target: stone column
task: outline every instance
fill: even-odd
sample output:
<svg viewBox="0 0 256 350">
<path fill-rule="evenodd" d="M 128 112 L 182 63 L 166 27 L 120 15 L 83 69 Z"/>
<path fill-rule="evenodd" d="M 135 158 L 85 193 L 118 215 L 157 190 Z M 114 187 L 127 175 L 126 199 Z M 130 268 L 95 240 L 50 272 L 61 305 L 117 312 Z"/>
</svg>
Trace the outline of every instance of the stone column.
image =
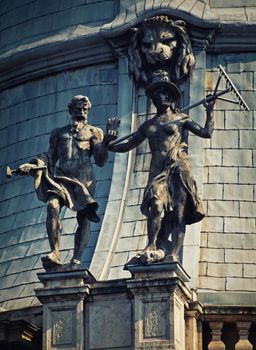
<svg viewBox="0 0 256 350">
<path fill-rule="evenodd" d="M 221 339 L 223 324 L 223 322 L 210 322 L 210 324 L 209 324 L 211 329 L 212 339 L 208 346 L 208 349 L 211 350 L 225 350 L 225 345 L 222 341 Z"/>
<path fill-rule="evenodd" d="M 252 350 L 253 348 L 252 344 L 250 343 L 248 339 L 249 333 L 249 329 L 251 325 L 251 322 L 237 322 L 237 328 L 239 333 L 240 339 L 236 344 L 235 346 L 235 350 Z"/>
<path fill-rule="evenodd" d="M 36 290 L 35 291 L 37 297 L 43 305 L 43 350 L 61 349 L 70 350 L 84 350 L 84 300 L 88 295 L 90 291 L 90 286 L 88 283 L 95 281 L 92 275 L 85 269 L 79 269 L 75 270 L 66 270 L 54 272 L 39 273 L 38 276 L 44 287 Z"/>
<path fill-rule="evenodd" d="M 134 315 L 134 332 L 133 336 L 134 342 L 134 350 L 161 349 L 185 350 L 185 316 L 184 311 L 192 297 L 190 289 L 186 287 L 185 283 L 190 279 L 179 263 L 173 262 L 171 263 L 159 263 L 147 266 L 128 266 L 128 270 L 132 273 L 133 277 L 132 281 L 127 281 L 127 286 L 134 297 L 133 309 Z"/>
<path fill-rule="evenodd" d="M 202 350 L 202 322 L 198 320 L 201 314 L 202 316 L 203 312 L 203 309 L 201 304 L 197 301 L 198 302 L 191 302 L 189 306 L 189 308 L 186 312 L 185 325 L 186 349 L 187 350 Z"/>
</svg>

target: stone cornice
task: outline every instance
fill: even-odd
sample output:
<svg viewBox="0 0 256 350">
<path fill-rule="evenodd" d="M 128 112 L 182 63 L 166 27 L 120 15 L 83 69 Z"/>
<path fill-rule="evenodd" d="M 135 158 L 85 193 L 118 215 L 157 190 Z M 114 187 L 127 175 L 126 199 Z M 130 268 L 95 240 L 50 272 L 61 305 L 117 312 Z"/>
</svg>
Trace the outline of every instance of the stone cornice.
<svg viewBox="0 0 256 350">
<path fill-rule="evenodd" d="M 219 18 L 212 12 L 209 6 L 200 0 L 192 2 L 176 1 L 167 1 L 157 2 L 142 0 L 139 1 L 131 0 L 121 1 L 119 14 L 113 21 L 102 26 L 100 32 L 113 48 L 117 54 L 121 54 L 126 53 L 130 38 L 129 30 L 138 25 L 146 18 L 158 15 L 167 15 L 175 19 L 181 19 L 186 21 L 193 46 L 205 49 L 208 47 L 209 43 L 214 37 L 215 31 L 219 28 L 220 24 Z"/>
<path fill-rule="evenodd" d="M 140 23 L 144 18 L 160 14 L 164 14 L 179 18 L 188 22 L 195 34 L 192 33 L 192 41 L 194 45 L 205 46 L 210 38 L 212 37 L 212 33 L 219 25 L 218 17 L 212 13 L 208 5 L 199 0 L 192 2 L 185 2 L 180 0 L 170 1 L 157 1 L 154 5 L 154 1 L 142 0 L 138 1 L 132 0 L 122 0 L 120 3 L 120 10 L 118 15 L 113 21 L 100 27 L 87 27 L 79 25 L 66 29 L 62 31 L 53 33 L 47 38 L 25 45 L 21 45 L 14 49 L 7 52 L 0 57 L 0 90 L 34 79 L 47 75 L 61 71 L 98 63 L 114 60 L 117 54 L 119 55 L 123 48 L 128 47 L 130 37 L 128 33 L 129 28 Z M 199 32 L 196 27 L 200 28 Z"/>
<path fill-rule="evenodd" d="M 237 22 L 235 23 L 231 22 L 221 23 L 219 28 L 215 34 L 215 40 L 211 42 L 208 48 L 209 52 L 219 53 L 224 52 L 244 52 L 255 51 L 256 43 L 256 22 Z"/>
<path fill-rule="evenodd" d="M 193 46 L 212 52 L 229 52 L 254 51 L 256 43 L 256 24 L 248 22 L 234 23 L 225 22 L 221 23 L 216 14 L 202 1 L 171 1 L 121 0 L 119 15 L 112 22 L 96 27 L 87 27 L 79 25 L 57 32 L 46 38 L 26 45 L 21 45 L 5 53 L 0 56 L 0 90 L 51 74 L 66 70 L 115 60 L 118 55 L 126 54 L 130 38 L 129 29 L 141 23 L 145 18 L 161 14 L 168 15 L 174 18 L 186 20 Z"/>
<path fill-rule="evenodd" d="M 65 35 L 55 38 L 50 38 L 42 43 L 36 43 L 26 48 L 20 48 L 14 52 L 9 54 L 7 53 L 0 58 L 0 90 L 37 78 L 61 71 L 108 61 L 114 61 L 113 51 L 102 37 L 99 32 L 86 35 L 78 35 L 73 38 L 68 39 Z"/>
</svg>

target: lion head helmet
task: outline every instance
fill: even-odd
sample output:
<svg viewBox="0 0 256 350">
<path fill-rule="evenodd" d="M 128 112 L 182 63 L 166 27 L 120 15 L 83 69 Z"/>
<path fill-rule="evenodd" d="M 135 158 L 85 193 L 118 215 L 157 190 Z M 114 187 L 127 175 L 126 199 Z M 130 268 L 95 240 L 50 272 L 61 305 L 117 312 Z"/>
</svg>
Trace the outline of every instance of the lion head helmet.
<svg viewBox="0 0 256 350">
<path fill-rule="evenodd" d="M 153 72 L 160 69 L 168 72 L 170 80 L 177 82 L 189 75 L 193 70 L 195 63 L 195 59 L 192 50 L 191 42 L 186 29 L 186 22 L 179 20 L 175 21 L 166 16 L 155 16 L 144 21 L 139 29 L 134 29 L 135 33 L 132 37 L 128 51 L 129 61 L 129 70 L 136 82 L 142 83 L 145 86 L 151 82 Z"/>
</svg>

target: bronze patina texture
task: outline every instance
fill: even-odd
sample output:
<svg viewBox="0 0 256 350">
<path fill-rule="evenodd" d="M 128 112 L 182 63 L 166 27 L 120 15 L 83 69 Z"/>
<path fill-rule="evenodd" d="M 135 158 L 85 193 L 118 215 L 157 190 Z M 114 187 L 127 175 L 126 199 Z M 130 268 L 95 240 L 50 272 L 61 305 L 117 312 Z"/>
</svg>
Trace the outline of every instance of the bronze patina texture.
<svg viewBox="0 0 256 350">
<path fill-rule="evenodd" d="M 137 131 L 132 135 L 128 141 L 110 146 L 110 150 L 116 152 L 126 152 L 140 145 L 144 140 L 148 140 L 152 158 L 150 164 L 148 183 L 144 192 L 144 196 L 141 206 L 141 211 L 147 218 L 148 243 L 143 251 L 127 264 L 138 263 L 146 264 L 165 259 L 177 260 L 179 252 L 184 240 L 186 226 L 202 220 L 205 215 L 201 201 L 198 195 L 196 183 L 192 175 L 192 171 L 186 151 L 187 147 L 183 137 L 184 131 L 187 130 L 202 138 L 210 138 L 212 134 L 214 125 L 213 114 L 214 101 L 205 104 L 206 112 L 206 120 L 204 128 L 194 122 L 188 115 L 181 113 L 173 107 L 173 103 L 179 99 L 180 93 L 177 87 L 168 80 L 167 72 L 157 72 L 152 83 L 146 89 L 146 93 L 153 101 L 157 109 L 156 115 L 151 119 L 143 123 Z M 171 234 L 172 242 L 167 239 Z"/>
<path fill-rule="evenodd" d="M 75 233 L 74 252 L 71 261 L 72 264 L 80 264 L 80 260 L 89 238 L 90 232 L 90 228 L 89 221 L 98 222 L 100 219 L 97 214 L 98 204 L 93 198 L 95 190 L 95 177 L 91 160 L 92 156 L 97 166 L 103 167 L 108 157 L 108 146 L 110 141 L 116 139 L 115 118 L 109 119 L 107 126 L 107 132 L 105 136 L 101 129 L 88 124 L 87 118 L 91 105 L 88 97 L 80 95 L 73 97 L 68 106 L 69 112 L 71 116 L 70 123 L 63 127 L 54 129 L 51 134 L 49 141 L 50 145 L 47 152 L 38 156 L 29 163 L 24 164 L 19 167 L 18 172 L 22 175 L 33 175 L 35 182 L 35 188 L 37 193 L 38 199 L 44 202 L 48 202 L 46 226 L 51 250 L 49 254 L 42 258 L 43 263 L 45 268 L 61 265 L 60 256 L 60 238 L 61 230 L 60 215 L 62 207 L 65 206 L 77 212 L 77 228 Z"/>
</svg>

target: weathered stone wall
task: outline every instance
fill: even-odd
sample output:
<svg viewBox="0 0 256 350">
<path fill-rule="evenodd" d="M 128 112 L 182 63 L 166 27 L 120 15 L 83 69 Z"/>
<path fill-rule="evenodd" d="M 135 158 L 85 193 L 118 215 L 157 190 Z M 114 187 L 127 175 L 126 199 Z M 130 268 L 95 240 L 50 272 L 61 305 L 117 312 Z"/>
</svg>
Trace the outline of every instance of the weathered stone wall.
<svg viewBox="0 0 256 350">
<path fill-rule="evenodd" d="M 89 122 L 104 129 L 108 117 L 116 115 L 116 64 L 104 64 L 97 66 L 65 72 L 21 85 L 1 92 L 0 144 L 1 172 L 0 190 L 1 194 L 0 204 L 0 264 L 1 278 L 0 282 L 2 307 L 8 309 L 28 306 L 39 303 L 34 296 L 33 290 L 37 285 L 37 278 L 36 274 L 42 267 L 40 256 L 50 250 L 45 228 L 46 212 L 45 204 L 39 201 L 34 191 L 33 180 L 29 177 L 14 176 L 10 179 L 6 179 L 5 172 L 7 164 L 14 168 L 30 160 L 39 153 L 47 151 L 49 142 L 49 135 L 53 128 L 65 125 L 69 122 L 67 104 L 74 95 L 81 94 L 88 95 L 93 105 L 89 115 Z M 76 213 L 64 207 L 61 214 L 63 230 L 61 240 L 62 260 L 67 263 L 72 256 L 72 251 L 76 221 L 75 217 Z M 102 218 L 103 216 L 108 197 L 114 157 L 110 154 L 109 161 L 104 167 L 104 172 L 101 168 L 95 167 L 97 182 L 96 199 L 100 204 L 99 213 Z M 101 224 L 91 224 L 91 239 L 83 257 L 85 265 L 89 265 L 96 244 Z"/>
<path fill-rule="evenodd" d="M 255 81 L 256 56 L 253 52 L 244 54 L 216 55 L 208 55 L 206 79 L 206 89 L 211 90 L 216 85 L 217 67 L 218 63 L 224 66 L 233 82 L 236 84 L 251 110 L 247 115 L 238 110 L 237 105 L 217 100 L 215 116 L 216 124 L 212 139 L 205 143 L 205 165 L 203 194 L 208 216 L 203 220 L 201 242 L 200 280 L 199 284 L 200 288 L 210 290 L 243 291 L 255 291 L 256 287 L 255 276 L 256 246 L 255 223 L 255 183 L 256 179 L 255 162 L 256 131 L 255 116 Z M 224 84 L 220 88 L 225 88 Z"/>
</svg>

